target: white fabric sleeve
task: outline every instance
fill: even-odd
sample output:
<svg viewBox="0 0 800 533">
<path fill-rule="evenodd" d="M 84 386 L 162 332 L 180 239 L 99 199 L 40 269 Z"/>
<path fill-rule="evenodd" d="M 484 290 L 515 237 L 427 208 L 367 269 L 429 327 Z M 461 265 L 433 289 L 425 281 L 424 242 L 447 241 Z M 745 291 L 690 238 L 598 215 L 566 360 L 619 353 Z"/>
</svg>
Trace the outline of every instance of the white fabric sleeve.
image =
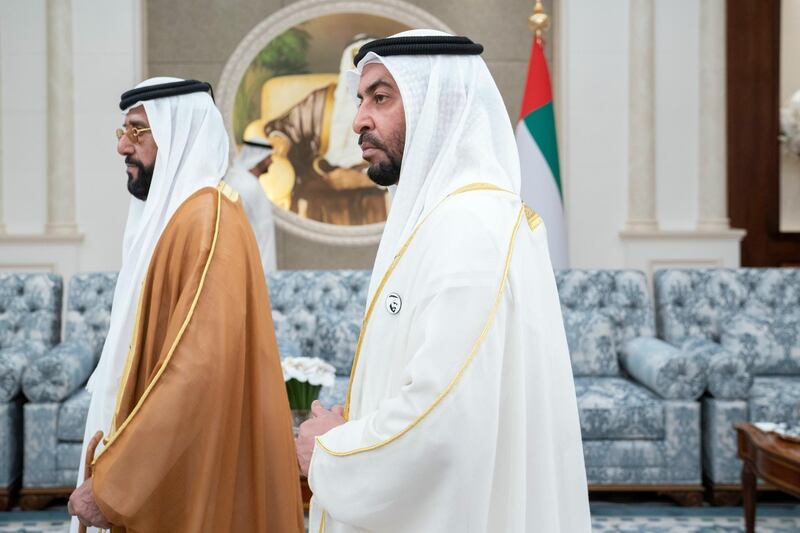
<svg viewBox="0 0 800 533">
<path fill-rule="evenodd" d="M 309 480 L 316 506 L 321 506 L 335 521 L 374 531 L 396 529 L 403 522 L 403 530 L 414 530 L 414 517 L 427 515 L 424 508 L 449 504 L 435 500 L 443 494 L 441 483 L 469 483 L 470 464 L 494 456 L 504 342 L 503 330 L 510 296 L 499 291 L 501 272 L 486 273 L 467 285 L 452 286 L 428 298 L 417 307 L 409 334 L 409 348 L 413 354 L 404 372 L 404 385 L 398 394 L 381 402 L 377 411 L 333 429 L 318 439 L 311 462 Z"/>
</svg>

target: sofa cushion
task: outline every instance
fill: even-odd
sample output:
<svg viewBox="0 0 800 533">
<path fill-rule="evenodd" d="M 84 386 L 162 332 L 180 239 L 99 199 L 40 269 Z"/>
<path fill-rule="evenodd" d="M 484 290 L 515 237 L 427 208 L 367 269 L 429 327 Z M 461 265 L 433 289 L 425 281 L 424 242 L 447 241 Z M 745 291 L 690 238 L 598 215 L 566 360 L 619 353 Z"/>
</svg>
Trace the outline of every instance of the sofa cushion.
<svg viewBox="0 0 800 533">
<path fill-rule="evenodd" d="M 707 382 L 707 361 L 703 358 L 680 350 L 660 339 L 652 337 L 641 337 L 629 340 L 622 346 L 620 356 L 622 365 L 635 380 L 658 394 L 661 398 L 672 399 L 698 399 L 705 389 Z"/>
<path fill-rule="evenodd" d="M 69 339 L 55 347 L 47 354 L 28 364 L 22 379 L 22 389 L 28 399 L 35 402 L 62 401 L 71 395 L 87 381 L 95 366 L 95 359 L 92 349 L 83 341 L 76 339 Z"/>
<path fill-rule="evenodd" d="M 90 394 L 86 389 L 81 388 L 73 395 L 62 403 L 59 410 L 57 430 L 57 437 L 59 441 L 72 442 L 82 442 L 87 418 L 90 400 Z"/>
<path fill-rule="evenodd" d="M 707 363 L 707 389 L 710 394 L 719 399 L 742 399 L 747 398 L 753 381 L 753 377 L 746 360 L 726 350 L 719 344 L 705 338 L 688 338 L 681 347 L 684 352 L 705 359 Z"/>
<path fill-rule="evenodd" d="M 565 320 L 573 311 L 587 311 L 603 315 L 611 319 L 614 329 L 614 339 L 617 346 L 621 345 L 624 341 L 634 337 L 654 335 L 654 323 L 647 286 L 647 281 L 643 272 L 631 270 L 593 270 L 567 269 L 556 271 L 556 278 L 561 306 Z"/>
<path fill-rule="evenodd" d="M 669 269 L 657 271 L 654 276 L 654 284 L 659 336 L 677 346 L 690 337 L 700 337 L 719 342 L 722 336 L 724 325 L 738 315 L 747 315 L 771 319 L 795 313 L 800 306 L 800 269 L 786 268 L 767 269 L 755 268 L 733 269 Z"/>
<path fill-rule="evenodd" d="M 70 279 L 66 314 L 65 335 L 66 339 L 76 340 L 87 346 L 95 358 L 99 358 L 109 327 L 112 302 L 118 274 L 110 272 L 78 273 Z"/>
<path fill-rule="evenodd" d="M 345 312 L 341 315 L 327 314 L 317 316 L 317 333 L 315 351 L 315 356 L 331 363 L 336 369 L 337 375 L 349 377 L 362 323 L 362 317 Z"/>
<path fill-rule="evenodd" d="M 56 466 L 57 470 L 76 470 L 79 466 L 81 458 L 82 443 L 70 442 L 59 442 L 56 451 Z"/>
<path fill-rule="evenodd" d="M 329 387 L 322 387 L 319 397 L 320 402 L 327 408 L 329 409 L 335 405 L 344 405 L 349 384 L 349 376 L 341 376 L 337 375 L 333 385 Z"/>
<path fill-rule="evenodd" d="M 617 358 L 617 349 L 614 338 L 614 329 L 611 319 L 606 316 L 590 310 L 575 310 L 564 315 L 564 320 L 573 372 L 574 376 L 616 376 L 620 374 Z"/>
<path fill-rule="evenodd" d="M 774 341 L 776 344 L 782 360 L 779 364 L 782 373 L 800 374 L 800 308 L 795 308 L 786 312 L 775 313 L 770 325 Z"/>
<path fill-rule="evenodd" d="M 317 316 L 303 309 L 299 309 L 288 314 L 276 310 L 272 313 L 277 342 L 281 358 L 289 356 L 295 356 L 312 357 L 314 352 L 314 341 L 316 337 L 316 330 Z"/>
<path fill-rule="evenodd" d="M 333 364 L 339 376 L 348 376 L 363 317 L 370 274 L 367 270 L 333 270 L 329 271 L 276 271 L 268 274 L 268 283 L 277 340 L 281 357 L 294 356 L 319 357 Z"/>
<path fill-rule="evenodd" d="M 62 277 L 52 274 L 28 274 L 0 273 L 0 349 L 26 341 L 34 341 L 49 347 L 58 342 L 60 335 L 62 291 Z"/>
<path fill-rule="evenodd" d="M 736 315 L 723 324 L 720 343 L 728 351 L 746 361 L 752 373 L 756 375 L 775 375 L 800 374 L 800 348 L 797 344 L 800 315 L 794 314 L 779 316 L 772 319 L 747 313 Z"/>
<path fill-rule="evenodd" d="M 794 424 L 800 423 L 800 376 L 793 377 L 756 377 L 752 386 L 748 403 L 750 420 L 754 422 L 766 421 L 771 422 L 782 422 Z"/>
<path fill-rule="evenodd" d="M 664 410 L 662 402 L 656 395 L 645 388 L 624 378 L 604 377 L 577 377 L 575 383 L 583 440 L 602 439 L 663 439 L 665 432 Z"/>
<path fill-rule="evenodd" d="M 611 468 L 618 467 L 627 468 L 660 467 L 667 466 L 667 443 L 663 440 L 648 440 L 638 439 L 636 440 L 617 440 L 613 441 L 591 440 L 583 442 L 584 461 L 587 468 L 596 467 L 604 467 Z"/>
<path fill-rule="evenodd" d="M 22 385 L 22 377 L 26 368 L 30 363 L 43 355 L 47 350 L 45 345 L 37 341 L 20 341 L 15 344 L 0 349 L 0 402 L 6 402 L 17 396 L 21 389 Z"/>
</svg>

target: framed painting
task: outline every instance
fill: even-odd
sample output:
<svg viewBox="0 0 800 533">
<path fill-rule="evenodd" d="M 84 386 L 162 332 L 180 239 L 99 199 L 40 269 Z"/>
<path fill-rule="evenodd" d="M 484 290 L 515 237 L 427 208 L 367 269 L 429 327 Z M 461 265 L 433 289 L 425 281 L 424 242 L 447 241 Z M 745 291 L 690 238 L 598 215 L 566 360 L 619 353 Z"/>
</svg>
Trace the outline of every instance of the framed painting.
<svg viewBox="0 0 800 533">
<path fill-rule="evenodd" d="M 310 0 L 292 5 L 276 13 L 257 26 L 240 44 L 226 66 L 220 84 L 220 105 L 236 150 L 245 140 L 264 139 L 273 146 L 273 161 L 268 171 L 259 177 L 264 192 L 275 206 L 276 223 L 289 231 L 311 239 L 329 243 L 364 244 L 378 241 L 388 212 L 390 197 L 387 190 L 374 184 L 366 175 L 366 168 L 352 124 L 356 111 L 356 101 L 345 81 L 345 72 L 353 68 L 353 58 L 361 46 L 371 40 L 417 27 L 432 27 L 449 31 L 442 23 L 415 7 L 399 2 L 343 2 Z"/>
</svg>

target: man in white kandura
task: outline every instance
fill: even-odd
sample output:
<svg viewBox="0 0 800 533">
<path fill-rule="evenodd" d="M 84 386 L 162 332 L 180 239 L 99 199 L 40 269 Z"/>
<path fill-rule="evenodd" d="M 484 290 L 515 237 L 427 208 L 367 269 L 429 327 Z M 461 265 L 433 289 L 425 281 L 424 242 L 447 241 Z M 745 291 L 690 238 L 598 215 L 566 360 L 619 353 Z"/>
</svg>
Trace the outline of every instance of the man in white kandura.
<svg viewBox="0 0 800 533">
<path fill-rule="evenodd" d="M 225 182 L 239 193 L 245 212 L 253 230 L 259 250 L 265 275 L 277 269 L 274 225 L 272 209 L 272 205 L 259 181 L 259 177 L 267 171 L 271 163 L 272 148 L 265 140 L 257 138 L 244 139 L 242 146 L 225 176 Z"/>
<path fill-rule="evenodd" d="M 507 111 L 485 63 L 478 57 L 483 47 L 465 38 L 428 30 L 415 30 L 364 45 L 355 59 L 354 83 L 360 103 L 354 126 L 372 179 L 381 185 L 397 185 L 373 272 L 362 334 L 355 355 L 346 405 L 328 410 L 316 402 L 296 441 L 299 462 L 313 492 L 310 532 L 499 532 L 584 533 L 590 531 L 589 507 L 575 392 L 557 291 L 542 220 L 521 202 L 518 153 Z"/>
</svg>

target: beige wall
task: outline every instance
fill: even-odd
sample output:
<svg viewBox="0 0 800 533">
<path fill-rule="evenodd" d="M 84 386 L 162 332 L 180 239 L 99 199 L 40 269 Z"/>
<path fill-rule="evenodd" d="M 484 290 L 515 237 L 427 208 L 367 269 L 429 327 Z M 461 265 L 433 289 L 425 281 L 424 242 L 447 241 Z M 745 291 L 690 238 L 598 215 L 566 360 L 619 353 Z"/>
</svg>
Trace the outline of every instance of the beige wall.
<svg viewBox="0 0 800 533">
<path fill-rule="evenodd" d="M 75 272 L 119 270 L 123 235 L 130 197 L 126 189 L 125 166 L 117 153 L 114 131 L 123 121 L 118 107 L 119 95 L 142 78 L 142 41 L 143 13 L 141 1 L 71 0 L 71 20 L 59 20 L 71 26 L 71 56 L 59 56 L 72 71 L 72 88 L 65 89 L 73 97 L 72 114 L 60 108 L 48 114 L 48 83 L 55 83 L 48 69 L 47 46 L 48 37 L 47 8 L 47 0 L 0 0 L 0 132 L 0 197 L 0 226 L 5 225 L 5 234 L 0 233 L 0 271 L 47 271 L 63 275 L 66 281 Z M 78 236 L 54 236 L 45 232 L 48 216 L 48 166 L 47 131 L 56 124 L 65 124 L 72 129 L 70 142 L 73 148 L 74 208 Z M 69 195 L 53 191 L 64 202 L 70 202 Z"/>
<path fill-rule="evenodd" d="M 294 2 L 274 0 L 147 0 L 147 38 L 148 76 L 167 75 L 218 82 L 225 64 L 241 40 L 262 20 Z M 515 123 L 519 109 L 532 37 L 527 24 L 534 2 L 530 0 L 504 0 L 495 6 L 482 0 L 410 0 L 409 3 L 427 11 L 445 23 L 457 33 L 468 36 L 486 47 L 483 56 L 498 85 L 508 108 L 511 120 Z M 279 269 L 317 268 L 371 268 L 377 246 L 355 247 L 336 247 L 305 241 L 278 229 L 277 246 Z M 544 3 L 548 12 L 552 14 L 552 0 Z"/>
</svg>

